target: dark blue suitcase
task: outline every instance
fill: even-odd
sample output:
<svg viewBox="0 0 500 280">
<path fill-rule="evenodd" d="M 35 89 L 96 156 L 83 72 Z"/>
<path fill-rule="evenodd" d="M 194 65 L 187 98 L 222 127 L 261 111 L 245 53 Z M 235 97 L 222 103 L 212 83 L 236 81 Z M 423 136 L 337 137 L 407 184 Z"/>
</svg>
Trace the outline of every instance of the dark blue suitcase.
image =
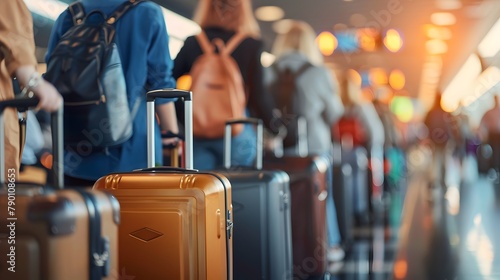
<svg viewBox="0 0 500 280">
<path fill-rule="evenodd" d="M 262 120 L 250 119 L 233 120 L 226 124 L 224 158 L 225 169 L 216 171 L 229 179 L 232 187 L 232 196 L 234 228 L 233 239 L 233 271 L 234 279 L 242 280 L 249 279 L 260 279 L 279 280 L 292 279 L 292 248 L 289 181 L 288 175 L 282 171 L 276 171 L 262 170 Z M 254 167 L 230 167 L 230 159 L 231 125 L 249 123 L 257 125 L 257 159 Z"/>
</svg>

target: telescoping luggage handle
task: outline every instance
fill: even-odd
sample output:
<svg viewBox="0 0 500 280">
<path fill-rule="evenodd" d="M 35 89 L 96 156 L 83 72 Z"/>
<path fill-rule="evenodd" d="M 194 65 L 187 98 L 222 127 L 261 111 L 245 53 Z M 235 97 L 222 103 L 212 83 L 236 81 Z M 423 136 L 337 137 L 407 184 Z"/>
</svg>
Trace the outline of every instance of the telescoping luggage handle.
<svg viewBox="0 0 500 280">
<path fill-rule="evenodd" d="M 193 146 L 192 101 L 192 92 L 178 89 L 161 89 L 147 92 L 147 149 L 148 167 L 151 168 L 155 167 L 155 140 L 154 136 L 155 118 L 155 100 L 158 98 L 180 98 L 183 100 L 185 108 L 185 160 L 186 169 L 193 169 Z"/>
<path fill-rule="evenodd" d="M 51 114 L 52 145 L 53 149 L 53 156 L 52 173 L 54 185 L 57 188 L 62 189 L 64 185 L 63 160 L 63 109 L 61 105 L 59 109 Z M 37 98 L 20 98 L 16 99 L 12 99 L 3 101 L 0 101 L 0 150 L 4 155 L 0 157 L 0 185 L 4 184 L 6 176 L 5 171 L 6 166 L 5 161 L 5 130 L 3 115 L 4 109 L 11 107 L 16 109 L 21 112 L 28 110 L 30 108 L 36 107 L 39 101 Z"/>
<path fill-rule="evenodd" d="M 296 122 L 297 128 L 297 133 L 295 136 L 297 140 L 297 143 L 295 147 L 295 154 L 300 157 L 305 157 L 309 154 L 308 149 L 307 123 L 307 121 L 303 116 L 298 116 L 292 120 Z M 281 145 L 274 150 L 274 155 L 279 158 L 282 158 L 284 155 L 284 151 L 283 146 L 284 136 L 281 140 Z"/>
<path fill-rule="evenodd" d="M 244 118 L 242 119 L 238 119 L 230 120 L 226 122 L 224 137 L 224 167 L 228 170 L 231 166 L 231 143 L 232 125 L 239 124 L 253 124 L 257 126 L 256 148 L 257 152 L 256 156 L 255 167 L 258 170 L 262 169 L 263 153 L 263 123 L 261 119 L 253 118 Z"/>
</svg>

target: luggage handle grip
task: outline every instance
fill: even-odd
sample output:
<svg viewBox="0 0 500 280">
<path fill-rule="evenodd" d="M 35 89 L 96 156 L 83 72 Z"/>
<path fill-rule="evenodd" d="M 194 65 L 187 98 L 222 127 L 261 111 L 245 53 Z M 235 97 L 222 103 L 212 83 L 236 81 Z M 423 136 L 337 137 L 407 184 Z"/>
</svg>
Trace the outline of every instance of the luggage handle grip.
<svg viewBox="0 0 500 280">
<path fill-rule="evenodd" d="M 256 156 L 255 167 L 257 170 L 261 170 L 263 165 L 262 163 L 263 161 L 263 120 L 256 118 L 243 118 L 241 119 L 235 119 L 226 121 L 224 137 L 224 168 L 228 169 L 231 168 L 231 136 L 232 134 L 231 129 L 232 125 L 241 124 L 253 124 L 257 126 L 256 148 L 257 150 Z"/>
<path fill-rule="evenodd" d="M 147 95 L 147 101 L 149 102 L 153 101 L 157 98 L 181 98 L 185 101 L 191 101 L 192 99 L 192 95 L 191 91 L 182 90 L 178 89 L 161 89 L 157 90 L 153 90 L 148 92 Z"/>
<path fill-rule="evenodd" d="M 62 106 L 56 111 L 51 114 L 52 143 L 53 153 L 53 159 L 52 170 L 53 182 L 57 189 L 62 189 L 64 185 L 63 160 L 63 108 Z M 3 185 L 5 181 L 5 156 L 4 152 L 5 148 L 5 144 L 4 140 L 5 134 L 5 130 L 3 118 L 3 113 L 6 108 L 16 108 L 17 110 L 22 112 L 38 105 L 39 99 L 35 97 L 33 98 L 18 98 L 2 101 L 0 103 L 0 152 L 4 154 L 0 158 L 0 185 Z"/>
<path fill-rule="evenodd" d="M 198 172 L 198 170 L 196 169 L 190 169 L 175 167 L 161 166 L 163 167 L 155 167 L 139 169 L 134 170 L 134 172 L 178 172 L 183 172 L 187 173 L 192 172 Z"/>
<path fill-rule="evenodd" d="M 185 166 L 188 170 L 193 168 L 193 146 L 192 101 L 192 92 L 184 90 L 170 88 L 168 89 L 164 89 L 154 90 L 147 92 L 147 138 L 148 136 L 147 145 L 147 165 L 149 169 L 155 166 L 155 144 L 154 131 L 155 113 L 154 102 L 156 98 L 180 98 L 184 101 L 185 107 L 185 131 L 184 135 L 185 139 Z"/>
</svg>

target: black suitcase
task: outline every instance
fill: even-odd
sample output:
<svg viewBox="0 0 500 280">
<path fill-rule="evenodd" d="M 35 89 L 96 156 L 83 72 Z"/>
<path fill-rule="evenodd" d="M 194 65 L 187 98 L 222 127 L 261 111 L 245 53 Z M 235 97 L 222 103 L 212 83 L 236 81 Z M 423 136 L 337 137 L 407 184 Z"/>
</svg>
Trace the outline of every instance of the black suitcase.
<svg viewBox="0 0 500 280">
<path fill-rule="evenodd" d="M 263 129 L 261 120 L 248 118 L 249 119 L 236 120 L 227 122 L 226 127 L 224 145 L 224 163 L 225 169 L 216 171 L 229 179 L 232 187 L 232 199 L 234 216 L 233 255 L 234 279 L 243 280 L 265 279 L 272 280 L 285 280 L 292 279 L 292 246 L 290 206 L 289 179 L 288 175 L 282 171 L 276 171 L 262 170 L 262 141 Z M 232 167 L 230 159 L 231 144 L 231 126 L 235 124 L 246 124 L 248 123 L 255 124 L 257 128 L 257 159 L 254 167 Z"/>
<path fill-rule="evenodd" d="M 332 188 L 334 203 L 336 208 L 338 224 L 341 237 L 344 247 L 349 247 L 353 240 L 353 220 L 354 216 L 353 207 L 353 188 L 352 168 L 349 164 L 343 163 L 334 159 L 334 163 L 332 168 L 333 176 L 333 184 Z"/>
<path fill-rule="evenodd" d="M 117 242 L 119 218 L 119 204 L 115 198 L 103 192 L 88 190 L 55 190 L 45 186 L 17 182 L 9 175 L 8 183 L 4 184 L 5 173 L 4 168 L 4 154 L 0 158 L 0 218 L 0 275 L 0 279 L 32 280 L 39 279 L 64 280 L 71 279 L 91 280 L 119 278 L 117 251 L 118 247 Z M 52 172 L 54 185 L 59 189 L 63 187 L 62 156 L 62 110 L 52 114 L 52 122 L 54 161 Z M 4 130 L 2 112 L 5 107 L 14 107 L 24 110 L 37 104 L 37 99 L 19 99 L 0 102 L 0 152 L 4 149 Z M 14 174 L 17 170 L 7 170 L 8 175 Z"/>
</svg>

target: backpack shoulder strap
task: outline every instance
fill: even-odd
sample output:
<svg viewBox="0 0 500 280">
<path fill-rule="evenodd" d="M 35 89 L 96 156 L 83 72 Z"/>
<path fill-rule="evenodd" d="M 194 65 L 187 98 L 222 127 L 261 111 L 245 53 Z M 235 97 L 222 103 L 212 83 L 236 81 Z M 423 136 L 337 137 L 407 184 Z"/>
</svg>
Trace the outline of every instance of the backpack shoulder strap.
<svg viewBox="0 0 500 280">
<path fill-rule="evenodd" d="M 68 6 L 68 9 L 72 17 L 73 23 L 75 25 L 81 24 L 82 23 L 84 18 L 85 18 L 85 13 L 83 5 L 82 6 L 81 2 L 77 1 Z"/>
<path fill-rule="evenodd" d="M 297 78 L 308 69 L 313 66 L 310 62 L 306 62 L 293 74 L 295 79 L 296 78 Z"/>
<path fill-rule="evenodd" d="M 117 21 L 127 12 L 132 8 L 145 1 L 141 0 L 130 0 L 121 4 L 106 20 L 107 23 L 112 25 Z"/>
<path fill-rule="evenodd" d="M 214 48 L 212 44 L 210 42 L 205 32 L 202 30 L 197 36 L 196 34 L 196 38 L 201 48 L 203 53 L 212 53 L 214 52 Z"/>
<path fill-rule="evenodd" d="M 247 36 L 245 33 L 241 32 L 237 32 L 234 36 L 230 38 L 228 42 L 227 42 L 224 50 L 224 54 L 229 55 L 233 52 L 236 48 Z"/>
</svg>

